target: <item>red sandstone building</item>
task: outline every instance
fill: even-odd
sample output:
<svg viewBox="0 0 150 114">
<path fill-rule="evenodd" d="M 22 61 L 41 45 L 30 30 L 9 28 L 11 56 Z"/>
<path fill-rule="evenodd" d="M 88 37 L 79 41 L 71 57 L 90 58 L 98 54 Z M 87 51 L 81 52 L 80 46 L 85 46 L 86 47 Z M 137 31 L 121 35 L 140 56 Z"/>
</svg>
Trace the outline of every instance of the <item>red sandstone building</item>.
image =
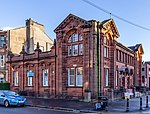
<svg viewBox="0 0 150 114">
<path fill-rule="evenodd" d="M 64 19 L 58 27 L 54 30 L 56 34 L 56 41 L 54 45 L 50 51 L 45 52 L 41 52 L 38 46 L 33 54 L 27 54 L 23 47 L 21 54 L 18 56 L 9 56 L 8 63 L 8 79 L 11 84 L 11 89 L 18 91 L 23 91 L 27 90 L 34 91 L 35 95 L 40 96 L 56 97 L 57 96 L 66 98 L 67 97 L 75 97 L 84 98 L 85 92 L 90 91 L 93 99 L 94 98 L 99 95 L 109 95 L 110 90 L 117 92 L 123 88 L 127 89 L 133 86 L 141 86 L 141 67 L 143 51 L 142 45 L 140 44 L 134 45 L 136 46 L 127 47 L 117 41 L 119 37 L 119 33 L 113 19 L 109 19 L 102 22 L 97 21 L 93 20 L 88 21 L 74 15 L 70 14 Z"/>
<path fill-rule="evenodd" d="M 147 62 L 143 62 L 142 67 L 142 87 L 145 87 L 149 89 L 150 91 L 150 61 L 145 61 Z"/>
</svg>

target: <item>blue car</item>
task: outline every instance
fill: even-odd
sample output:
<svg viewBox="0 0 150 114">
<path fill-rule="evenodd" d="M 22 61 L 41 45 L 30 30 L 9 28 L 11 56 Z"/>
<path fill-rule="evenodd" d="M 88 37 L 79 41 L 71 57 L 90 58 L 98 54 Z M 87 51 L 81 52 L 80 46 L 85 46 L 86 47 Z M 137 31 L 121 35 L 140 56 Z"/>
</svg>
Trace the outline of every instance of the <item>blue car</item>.
<svg viewBox="0 0 150 114">
<path fill-rule="evenodd" d="M 25 98 L 21 96 L 18 96 L 20 95 L 15 92 L 6 90 L 0 90 L 0 104 L 5 106 L 6 107 L 14 105 L 15 106 L 24 106 L 26 103 L 26 98 Z"/>
</svg>

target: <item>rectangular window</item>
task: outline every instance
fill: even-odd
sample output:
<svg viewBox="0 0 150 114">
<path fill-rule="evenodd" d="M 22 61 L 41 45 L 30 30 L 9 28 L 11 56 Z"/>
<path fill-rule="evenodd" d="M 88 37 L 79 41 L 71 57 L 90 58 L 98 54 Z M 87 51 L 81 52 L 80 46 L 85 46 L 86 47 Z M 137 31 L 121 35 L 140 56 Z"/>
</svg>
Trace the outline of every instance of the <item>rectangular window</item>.
<svg viewBox="0 0 150 114">
<path fill-rule="evenodd" d="M 0 67 L 4 67 L 4 61 L 5 63 L 4 59 L 5 61 L 5 56 L 4 55 L 0 55 Z"/>
<path fill-rule="evenodd" d="M 107 57 L 107 47 L 104 47 L 104 57 Z"/>
<path fill-rule="evenodd" d="M 0 78 L 0 83 L 4 83 L 4 78 Z"/>
<path fill-rule="evenodd" d="M 76 86 L 82 86 L 82 68 L 80 67 L 81 68 L 76 68 Z"/>
<path fill-rule="evenodd" d="M 125 54 L 124 57 L 125 61 L 124 59 L 125 63 L 127 63 L 127 54 Z"/>
<path fill-rule="evenodd" d="M 17 71 L 15 72 L 14 73 L 14 86 L 18 86 L 18 71 Z"/>
<path fill-rule="evenodd" d="M 120 51 L 118 49 L 118 61 L 120 61 Z"/>
<path fill-rule="evenodd" d="M 79 41 L 80 41 L 84 40 L 82 39 L 82 35 L 79 35 Z"/>
<path fill-rule="evenodd" d="M 74 86 L 75 84 L 75 77 L 74 68 L 70 68 L 69 70 L 68 68 L 68 86 Z"/>
<path fill-rule="evenodd" d="M 121 51 L 119 52 L 120 56 L 119 54 L 120 58 L 119 56 L 120 60 L 120 62 L 122 58 L 121 57 L 122 53 L 121 55 Z"/>
<path fill-rule="evenodd" d="M 83 44 L 79 44 L 79 55 L 83 55 Z"/>
<path fill-rule="evenodd" d="M 71 56 L 72 49 L 71 46 L 68 46 L 68 56 Z"/>
<path fill-rule="evenodd" d="M 48 86 L 48 69 L 44 69 L 43 71 L 42 69 L 43 79 L 43 86 Z"/>
<path fill-rule="evenodd" d="M 122 60 L 124 64 L 124 53 L 122 53 Z"/>
<path fill-rule="evenodd" d="M 107 87 L 109 83 L 108 80 L 109 82 L 109 77 L 108 70 L 109 69 L 105 68 L 105 81 L 106 79 L 105 84 L 106 88 Z"/>
<path fill-rule="evenodd" d="M 28 76 L 28 86 L 32 86 L 32 82 L 33 78 L 32 76 Z"/>
<path fill-rule="evenodd" d="M 118 86 L 118 70 L 116 70 L 116 86 Z"/>
<path fill-rule="evenodd" d="M 0 46 L 3 47 L 5 46 L 5 37 L 6 36 L 2 35 L 0 37 Z"/>
<path fill-rule="evenodd" d="M 144 68 L 142 68 L 142 71 L 144 71 Z"/>
<path fill-rule="evenodd" d="M 129 65 L 129 55 L 127 55 L 127 62 Z"/>
<path fill-rule="evenodd" d="M 116 59 L 118 62 L 118 50 L 116 50 Z"/>
<path fill-rule="evenodd" d="M 72 39 L 73 43 L 74 42 L 78 41 L 78 34 L 73 34 Z"/>
<path fill-rule="evenodd" d="M 72 46 L 73 50 L 72 48 L 72 54 L 73 56 L 77 56 L 78 54 L 78 45 L 74 45 Z"/>
</svg>

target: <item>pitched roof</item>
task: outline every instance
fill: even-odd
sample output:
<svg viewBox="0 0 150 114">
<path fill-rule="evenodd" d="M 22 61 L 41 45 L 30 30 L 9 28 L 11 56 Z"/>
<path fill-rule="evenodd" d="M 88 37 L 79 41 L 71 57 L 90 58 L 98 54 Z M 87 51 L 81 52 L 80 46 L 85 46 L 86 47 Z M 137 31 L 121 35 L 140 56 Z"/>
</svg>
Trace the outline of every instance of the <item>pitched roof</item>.
<svg viewBox="0 0 150 114">
<path fill-rule="evenodd" d="M 116 41 L 116 45 L 123 48 L 123 49 L 128 51 L 132 53 L 134 53 L 134 51 L 130 48 L 127 47 L 121 43 L 120 43 Z"/>
<path fill-rule="evenodd" d="M 72 18 L 77 19 L 87 24 L 90 23 L 88 21 L 81 18 L 75 15 L 71 14 L 70 14 L 58 25 L 54 31 L 55 32 L 60 28 L 64 25 L 62 24 L 65 24 L 68 19 Z"/>
<path fill-rule="evenodd" d="M 108 19 L 103 21 L 100 23 L 104 24 L 111 20 L 112 19 Z"/>
<path fill-rule="evenodd" d="M 139 48 L 141 44 L 136 44 L 135 46 L 131 46 L 127 47 L 129 48 L 135 52 L 138 51 Z"/>
<path fill-rule="evenodd" d="M 146 61 L 145 64 L 149 64 L 150 66 L 150 61 Z"/>
<path fill-rule="evenodd" d="M 114 30 L 113 32 L 115 36 L 116 35 L 117 38 L 120 36 L 116 25 L 113 19 L 108 19 L 106 20 L 105 20 L 101 22 L 103 26 L 107 25 L 107 23 L 109 23 L 114 26 L 112 26 Z"/>
</svg>

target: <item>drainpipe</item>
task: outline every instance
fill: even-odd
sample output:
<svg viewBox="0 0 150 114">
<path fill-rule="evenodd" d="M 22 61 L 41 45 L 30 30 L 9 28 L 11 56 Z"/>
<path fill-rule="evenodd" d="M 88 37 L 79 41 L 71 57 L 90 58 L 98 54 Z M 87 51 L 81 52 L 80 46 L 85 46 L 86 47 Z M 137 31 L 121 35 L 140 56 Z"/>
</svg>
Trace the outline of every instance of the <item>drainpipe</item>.
<svg viewBox="0 0 150 114">
<path fill-rule="evenodd" d="M 23 82 L 22 87 L 23 85 L 23 90 L 21 91 L 24 91 L 24 84 L 25 86 L 24 81 L 24 53 L 23 55 L 23 75 L 22 79 L 23 77 Z"/>
<path fill-rule="evenodd" d="M 97 88 L 98 96 L 102 96 L 102 86 L 101 81 L 102 83 L 101 70 L 102 72 L 101 67 L 101 38 L 100 31 L 101 33 L 100 29 L 101 31 L 101 25 L 98 21 L 97 23 L 97 49 L 96 47 L 97 51 Z"/>
<path fill-rule="evenodd" d="M 102 56 L 101 51 L 102 53 L 101 48 L 101 43 L 102 45 L 101 40 L 101 25 L 99 25 L 99 31 L 100 29 L 99 35 L 100 33 L 99 38 L 99 42 L 100 40 L 99 47 L 100 45 L 99 50 L 99 59 L 100 57 L 99 64 L 99 72 L 100 82 L 99 80 L 100 84 L 100 96 L 102 96 L 102 75 L 101 71 L 102 73 L 101 67 L 102 69 L 101 64 L 101 54 Z"/>
<path fill-rule="evenodd" d="M 100 81 L 99 72 L 100 74 L 99 69 L 99 36 L 100 38 L 99 33 L 99 29 L 98 25 L 99 27 L 99 22 L 97 22 L 97 44 L 96 48 L 97 56 L 96 55 L 97 60 L 96 67 L 97 67 L 96 72 L 97 70 L 96 74 L 97 72 L 97 96 L 101 95 L 100 94 Z"/>
<path fill-rule="evenodd" d="M 56 95 L 56 39 L 54 39 L 55 52 L 55 97 Z"/>
<path fill-rule="evenodd" d="M 91 86 L 90 81 L 91 83 L 90 75 L 91 71 L 90 73 L 90 58 L 91 60 L 90 51 L 90 43 L 91 35 L 89 31 L 89 36 L 88 41 L 89 39 L 88 44 L 89 45 L 88 48 L 89 52 L 88 50 L 89 61 L 87 62 L 89 62 L 88 73 L 89 71 L 88 80 L 89 84 L 88 89 L 91 90 Z"/>
</svg>

